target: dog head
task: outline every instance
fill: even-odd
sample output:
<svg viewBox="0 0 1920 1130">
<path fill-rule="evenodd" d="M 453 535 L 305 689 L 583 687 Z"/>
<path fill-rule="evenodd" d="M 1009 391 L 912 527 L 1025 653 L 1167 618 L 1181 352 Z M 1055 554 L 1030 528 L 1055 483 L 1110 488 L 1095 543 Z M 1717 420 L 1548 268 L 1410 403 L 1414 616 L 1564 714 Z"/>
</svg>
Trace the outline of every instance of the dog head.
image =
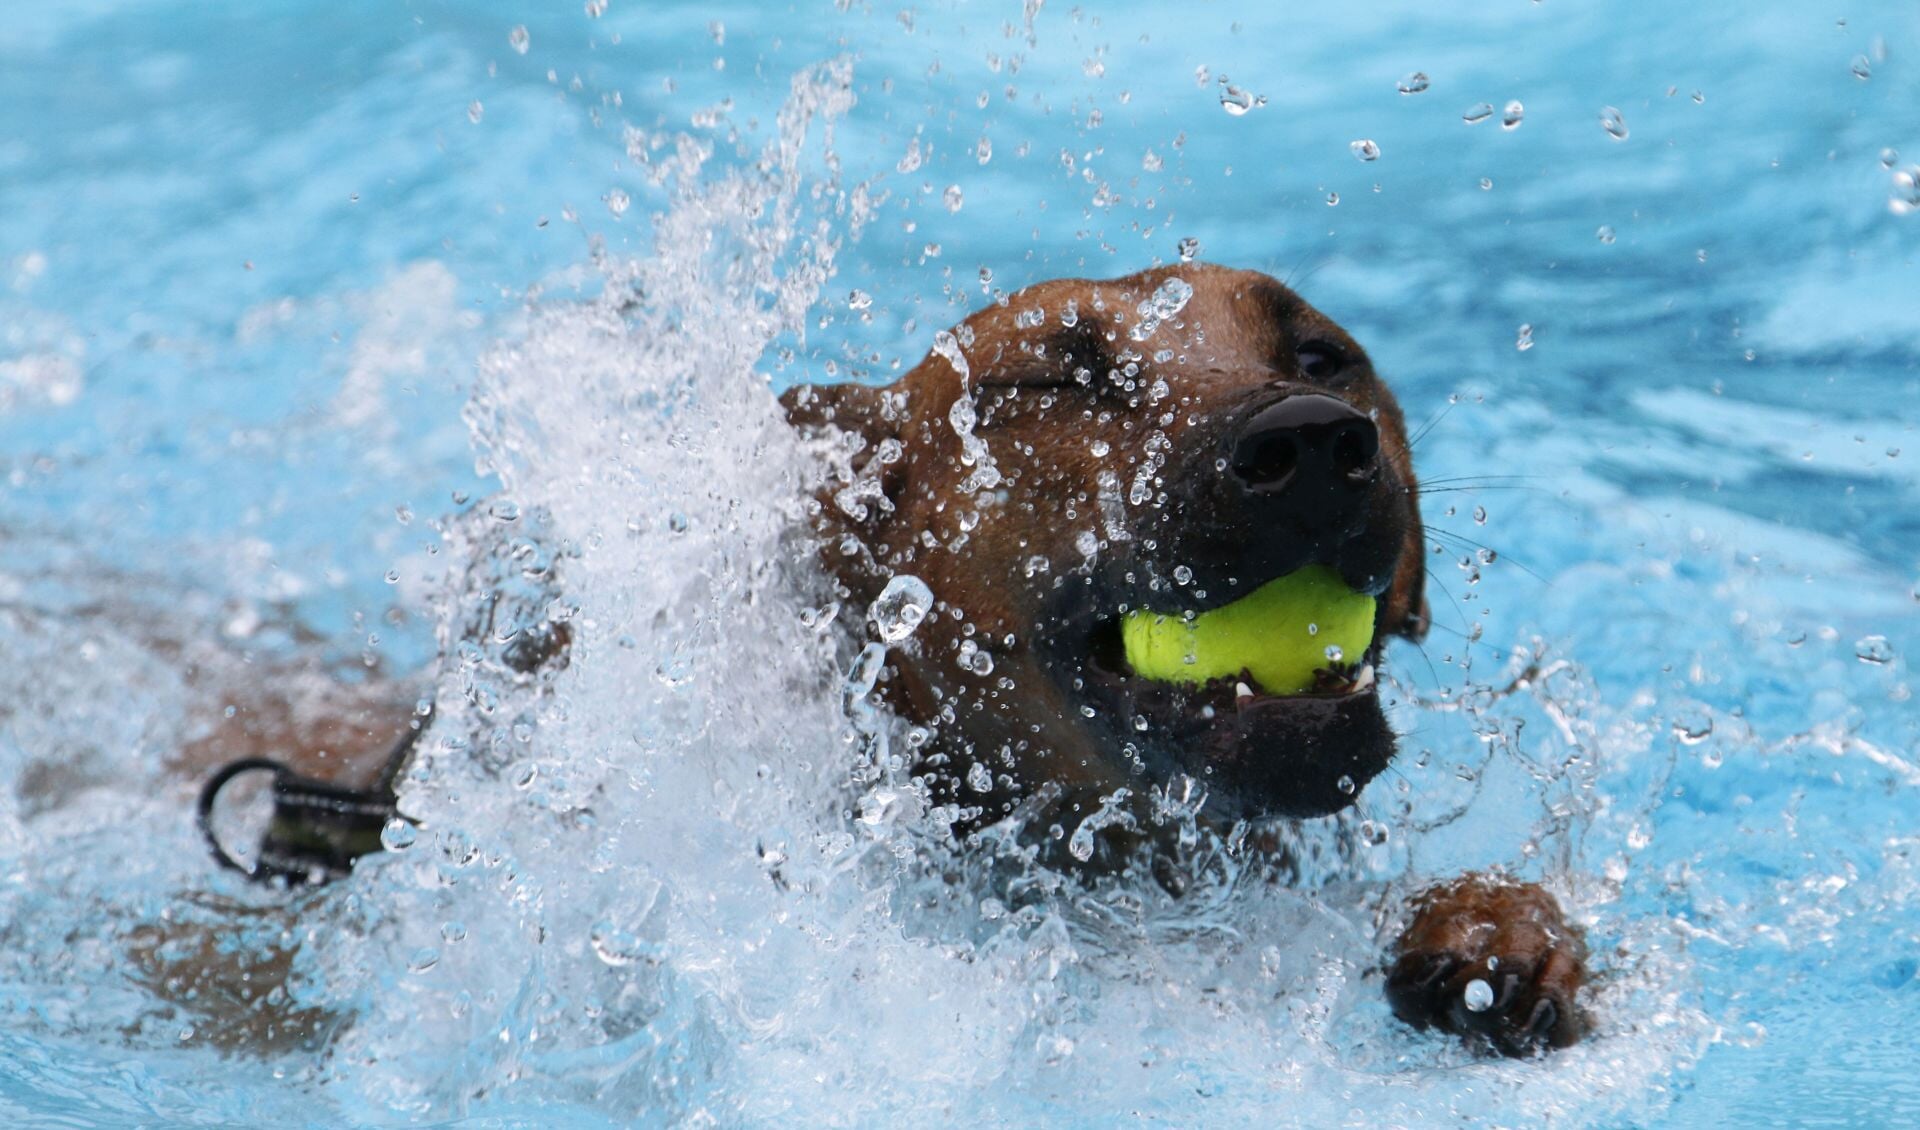
<svg viewBox="0 0 1920 1130">
<path fill-rule="evenodd" d="M 1208 791 L 1205 813 L 1215 820 L 1322 815 L 1344 808 L 1394 751 L 1373 675 L 1385 635 L 1424 633 L 1423 538 L 1403 415 L 1361 348 L 1344 331 L 1276 280 L 1258 273 L 1182 264 L 1107 282 L 1059 280 L 1028 288 L 937 336 L 932 354 L 891 386 L 797 386 L 782 397 L 793 422 L 839 442 L 838 475 L 819 498 L 827 562 L 856 607 L 866 607 L 893 575 L 912 574 L 929 585 L 938 603 L 911 638 L 891 648 L 885 691 L 894 709 L 932 732 L 921 766 L 936 795 L 993 821 L 1048 782 L 1084 798 L 1127 786 L 1136 797 L 1185 775 Z M 1246 673 L 1183 682 L 1144 677 L 1129 662 L 1122 624 L 1130 610 L 1185 617 L 1231 606 L 1273 581 L 1314 565 L 1331 569 L 1350 590 L 1374 598 L 1363 654 L 1331 654 L 1309 689 L 1273 694 Z"/>
</svg>

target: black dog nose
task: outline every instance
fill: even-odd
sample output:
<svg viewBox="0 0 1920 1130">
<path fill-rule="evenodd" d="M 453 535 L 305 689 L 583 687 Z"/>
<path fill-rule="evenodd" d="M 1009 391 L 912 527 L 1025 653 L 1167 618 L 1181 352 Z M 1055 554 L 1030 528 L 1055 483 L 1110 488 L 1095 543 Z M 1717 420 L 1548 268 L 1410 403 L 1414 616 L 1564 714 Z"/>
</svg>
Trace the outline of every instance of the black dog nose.
<svg viewBox="0 0 1920 1130">
<path fill-rule="evenodd" d="M 1259 411 L 1248 420 L 1235 443 L 1229 469 L 1248 492 L 1273 496 L 1295 487 L 1361 487 L 1372 479 L 1377 465 L 1379 442 L 1375 423 L 1345 402 L 1329 395 L 1315 393 L 1290 396 Z"/>
</svg>

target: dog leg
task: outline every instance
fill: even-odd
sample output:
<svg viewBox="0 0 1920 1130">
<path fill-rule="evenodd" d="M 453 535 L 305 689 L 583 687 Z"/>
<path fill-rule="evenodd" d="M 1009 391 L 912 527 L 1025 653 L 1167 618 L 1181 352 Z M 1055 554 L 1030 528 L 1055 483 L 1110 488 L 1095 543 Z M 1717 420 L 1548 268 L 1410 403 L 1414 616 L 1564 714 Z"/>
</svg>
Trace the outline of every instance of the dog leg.
<svg viewBox="0 0 1920 1130">
<path fill-rule="evenodd" d="M 1385 989 L 1396 1016 L 1420 1029 L 1435 1027 L 1485 1043 L 1502 1055 L 1518 1057 L 1572 1045 L 1584 1036 L 1588 1024 L 1575 998 L 1586 979 L 1586 947 L 1577 930 L 1568 924 L 1555 898 L 1539 886 L 1485 875 L 1470 875 L 1428 889 L 1413 901 L 1413 920 L 1399 939 Z"/>
</svg>

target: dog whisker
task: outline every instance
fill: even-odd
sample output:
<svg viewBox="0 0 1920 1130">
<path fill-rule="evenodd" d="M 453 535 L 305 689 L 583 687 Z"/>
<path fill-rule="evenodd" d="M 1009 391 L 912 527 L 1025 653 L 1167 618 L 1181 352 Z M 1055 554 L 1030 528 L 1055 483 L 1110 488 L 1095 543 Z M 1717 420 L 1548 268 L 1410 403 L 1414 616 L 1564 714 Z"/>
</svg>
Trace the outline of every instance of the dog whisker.
<svg viewBox="0 0 1920 1130">
<path fill-rule="evenodd" d="M 1526 475 L 1460 475 L 1423 479 L 1424 484 L 1451 485 L 1508 481 L 1524 481 L 1529 482 L 1542 480 L 1542 476 Z"/>
<path fill-rule="evenodd" d="M 1428 524 L 1425 528 L 1427 533 L 1434 537 L 1446 539 L 1495 554 L 1497 560 L 1502 560 L 1514 566 L 1543 584 L 1550 584 L 1543 575 L 1503 551 L 1450 530 Z"/>
<path fill-rule="evenodd" d="M 1450 398 L 1447 404 L 1424 424 L 1408 441 L 1409 452 L 1415 449 L 1424 437 L 1449 415 L 1459 402 L 1457 398 Z"/>
<path fill-rule="evenodd" d="M 1510 659 L 1515 653 L 1510 649 L 1506 649 L 1481 639 L 1476 639 L 1467 633 L 1445 625 L 1435 624 L 1439 629 L 1455 635 L 1463 641 L 1466 645 L 1484 648 L 1503 660 Z"/>
<path fill-rule="evenodd" d="M 1542 488 L 1515 484 L 1472 485 L 1429 487 L 1423 484 L 1411 491 L 1421 497 L 1451 493 L 1473 493 L 1493 491 L 1522 491 L 1559 497 Z"/>
</svg>

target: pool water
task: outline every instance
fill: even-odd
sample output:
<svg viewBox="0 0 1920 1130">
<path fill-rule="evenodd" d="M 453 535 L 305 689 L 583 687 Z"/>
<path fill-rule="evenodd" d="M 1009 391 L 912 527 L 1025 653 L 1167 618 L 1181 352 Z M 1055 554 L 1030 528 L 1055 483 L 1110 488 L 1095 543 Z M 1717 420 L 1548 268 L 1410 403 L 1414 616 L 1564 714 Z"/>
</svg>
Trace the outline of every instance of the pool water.
<svg viewBox="0 0 1920 1130">
<path fill-rule="evenodd" d="M 0 761 L 0 1111 L 11 1125 L 1204 1124 L 1905 1125 L 1920 1119 L 1909 1034 L 1920 1021 L 1920 721 L 1909 658 L 1920 642 L 1920 262 L 1920 14 L 1908 3 L 1486 4 L 862 5 L 84 2 L 12 11 L 0 24 Z M 1289 888 L 1246 875 L 1185 899 L 1017 876 L 986 846 L 952 858 L 886 779 L 846 786 L 852 745 L 912 737 L 842 701 L 847 610 L 831 606 L 794 531 L 807 463 L 768 394 L 800 380 L 890 380 L 964 313 L 1035 280 L 1125 274 L 1189 255 L 1281 276 L 1363 341 L 1420 430 L 1435 631 L 1388 654 L 1401 757 L 1346 816 L 1293 830 L 1311 872 Z M 442 709 L 402 804 L 421 824 L 343 884 L 303 896 L 260 891 L 210 865 L 187 818 L 194 784 L 167 767 L 247 686 L 283 677 L 304 702 L 334 684 L 400 685 Z M 1433 878 L 1497 864 L 1549 884 L 1585 926 L 1597 961 L 1595 1037 L 1550 1059 L 1495 1063 L 1397 1025 L 1379 998 L 1384 909 Z M 577 632 L 572 662 L 546 689 L 515 680 L 460 630 L 492 591 L 474 556 L 510 564 Z M 272 999 L 236 1010 L 214 972 L 275 965 Z M 307 1017 L 275 1035 L 246 1017 Z"/>
</svg>

